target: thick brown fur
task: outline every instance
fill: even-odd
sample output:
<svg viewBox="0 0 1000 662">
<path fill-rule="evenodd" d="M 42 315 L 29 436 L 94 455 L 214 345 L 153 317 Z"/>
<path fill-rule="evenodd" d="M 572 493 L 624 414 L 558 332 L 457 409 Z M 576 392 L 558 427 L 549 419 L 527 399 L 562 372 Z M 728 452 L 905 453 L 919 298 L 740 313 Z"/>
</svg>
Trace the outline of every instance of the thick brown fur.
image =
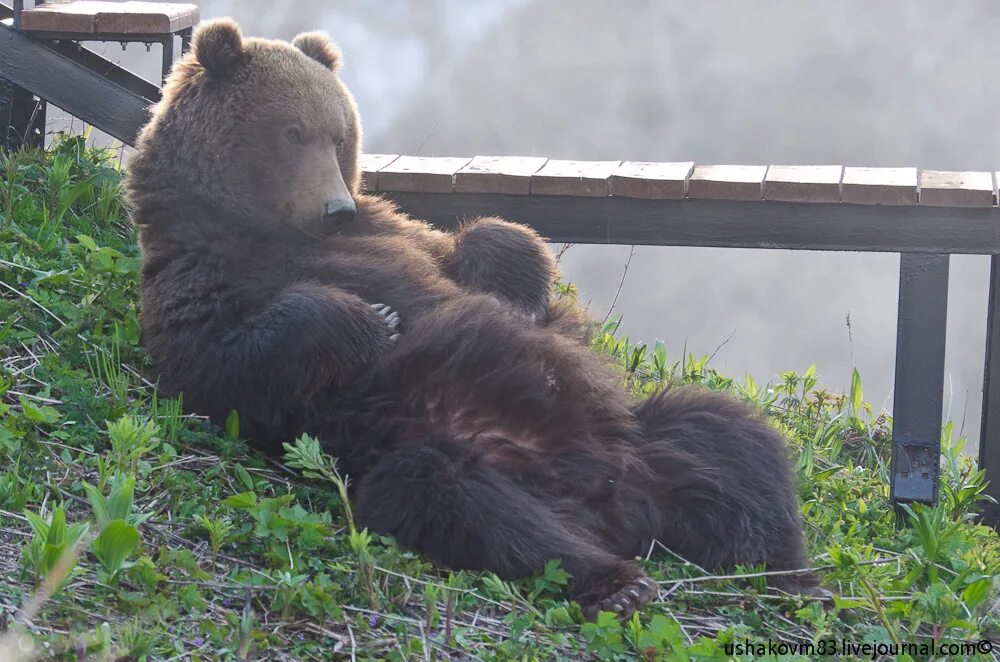
<svg viewBox="0 0 1000 662">
<path fill-rule="evenodd" d="M 144 341 L 167 393 L 183 393 L 185 405 L 220 422 L 235 408 L 243 430 L 258 447 L 271 454 L 302 433 L 313 433 L 353 479 L 360 522 L 452 568 L 489 569 L 504 577 L 528 576 L 556 557 L 573 576 L 574 594 L 591 617 L 600 608 L 630 613 L 657 593 L 632 558 L 647 551 L 654 540 L 711 571 L 764 561 L 772 571 L 805 568 L 802 535 L 785 447 L 779 434 L 743 405 L 726 396 L 678 387 L 636 403 L 623 392 L 620 375 L 581 341 L 582 317 L 570 307 L 548 301 L 557 269 L 549 249 L 533 231 L 496 218 L 480 219 L 449 235 L 400 214 L 388 202 L 358 193 L 360 126 L 355 105 L 336 75 L 340 51 L 315 32 L 290 43 L 242 38 L 234 22 L 208 22 L 195 35 L 194 50 L 176 65 L 130 167 L 126 191 L 143 244 L 142 323 Z M 781 586 L 792 590 L 814 585 L 811 575 L 788 575 Z M 356 216 L 331 216 L 331 204 L 356 206 Z"/>
</svg>

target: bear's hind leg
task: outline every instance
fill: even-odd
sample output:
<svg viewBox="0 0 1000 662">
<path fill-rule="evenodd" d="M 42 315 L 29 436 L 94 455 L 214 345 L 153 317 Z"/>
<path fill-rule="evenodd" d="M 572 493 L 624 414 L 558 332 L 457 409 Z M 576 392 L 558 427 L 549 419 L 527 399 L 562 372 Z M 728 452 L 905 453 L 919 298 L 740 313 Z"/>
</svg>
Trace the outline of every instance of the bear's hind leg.
<svg viewBox="0 0 1000 662">
<path fill-rule="evenodd" d="M 730 570 L 737 564 L 766 563 L 768 571 L 794 571 L 808 567 L 800 518 L 787 450 L 781 435 L 754 414 L 746 405 L 727 395 L 686 388 L 675 388 L 655 395 L 636 407 L 635 414 L 642 427 L 637 453 L 649 471 L 636 479 L 655 500 L 662 520 L 653 536 L 670 549 L 711 571 Z M 769 585 L 786 591 L 817 595 L 817 580 L 811 572 L 768 576 Z"/>
<path fill-rule="evenodd" d="M 556 262 L 550 250 L 534 230 L 490 216 L 467 223 L 455 234 L 455 249 L 447 269 L 455 281 L 475 292 L 498 295 L 524 312 L 543 322 L 552 287 L 557 273 Z"/>
<path fill-rule="evenodd" d="M 591 619 L 601 610 L 614 611 L 625 617 L 657 596 L 657 587 L 634 562 L 624 560 L 601 548 L 591 536 L 572 525 L 498 469 L 485 463 L 462 444 L 445 440 L 425 440 L 406 443 L 383 455 L 373 469 L 359 481 L 356 502 L 359 521 L 379 533 L 392 535 L 401 546 L 419 551 L 438 563 L 454 569 L 489 570 L 504 578 L 526 577 L 541 570 L 549 559 L 559 559 L 573 578 L 573 595 Z"/>
</svg>

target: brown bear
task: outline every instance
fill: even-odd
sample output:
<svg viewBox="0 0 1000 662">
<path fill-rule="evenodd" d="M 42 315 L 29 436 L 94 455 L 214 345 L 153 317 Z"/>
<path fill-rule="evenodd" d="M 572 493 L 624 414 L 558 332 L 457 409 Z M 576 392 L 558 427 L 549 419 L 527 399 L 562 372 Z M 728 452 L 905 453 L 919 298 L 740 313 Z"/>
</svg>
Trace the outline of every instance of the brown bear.
<svg viewBox="0 0 1000 662">
<path fill-rule="evenodd" d="M 549 299 L 557 268 L 547 245 L 531 230 L 492 217 L 471 222 L 452 235 L 400 214 L 386 201 L 359 193 L 360 124 L 355 103 L 336 75 L 342 55 L 324 34 L 302 34 L 291 43 L 245 38 L 230 19 L 204 23 L 194 37 L 193 50 L 176 64 L 130 164 L 126 192 L 143 248 L 141 315 L 144 342 L 167 394 L 183 394 L 185 407 L 221 421 L 238 410 L 242 429 L 257 447 L 272 454 L 303 432 L 316 436 L 353 480 L 353 498 L 360 523 L 453 569 L 491 570 L 505 579 L 530 575 L 555 558 L 571 573 L 573 595 L 591 618 L 601 609 L 628 615 L 658 594 L 635 560 L 656 541 L 709 571 L 765 561 L 770 571 L 806 568 L 800 520 L 783 439 L 744 405 L 725 395 L 675 387 L 638 403 L 625 394 L 615 368 L 580 342 L 578 315 Z M 810 590 L 817 581 L 810 573 L 787 573 L 772 582 L 787 590 Z"/>
</svg>

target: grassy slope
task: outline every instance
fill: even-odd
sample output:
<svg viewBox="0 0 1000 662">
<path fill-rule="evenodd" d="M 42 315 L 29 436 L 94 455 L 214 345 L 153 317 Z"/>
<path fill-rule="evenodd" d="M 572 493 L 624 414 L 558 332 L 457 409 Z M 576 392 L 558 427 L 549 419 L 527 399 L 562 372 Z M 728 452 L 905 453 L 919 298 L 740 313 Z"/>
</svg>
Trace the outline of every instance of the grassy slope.
<svg viewBox="0 0 1000 662">
<path fill-rule="evenodd" d="M 197 417 L 182 416 L 177 401 L 157 399 L 155 388 L 140 377 L 149 367 L 138 345 L 135 237 L 118 200 L 119 171 L 112 156 L 85 150 L 81 137 L 63 141 L 52 152 L 0 156 L 0 577 L 0 645 L 22 644 L 36 656 L 182 659 L 324 659 L 518 658 L 724 658 L 728 642 L 863 643 L 999 640 L 1000 542 L 995 532 L 972 522 L 982 478 L 946 429 L 941 506 L 906 515 L 914 526 L 897 530 L 887 496 L 888 419 L 861 402 L 860 380 L 846 397 L 820 390 L 812 373 L 782 375 L 772 387 L 723 377 L 692 356 L 671 364 L 662 345 L 636 347 L 607 329 L 596 345 L 621 363 L 629 387 L 644 392 L 674 379 L 732 391 L 764 407 L 794 445 L 807 536 L 825 585 L 839 595 L 836 608 L 765 594 L 762 568 L 740 568 L 737 577 L 715 577 L 658 549 L 646 568 L 661 584 L 661 600 L 623 626 L 609 615 L 581 628 L 578 608 L 564 600 L 565 573 L 554 562 L 538 577 L 507 584 L 487 574 L 445 572 L 382 538 L 354 530 L 332 466 L 305 440 L 287 463 L 307 473 L 268 462 L 239 441 L 238 420 L 221 432 Z"/>
</svg>

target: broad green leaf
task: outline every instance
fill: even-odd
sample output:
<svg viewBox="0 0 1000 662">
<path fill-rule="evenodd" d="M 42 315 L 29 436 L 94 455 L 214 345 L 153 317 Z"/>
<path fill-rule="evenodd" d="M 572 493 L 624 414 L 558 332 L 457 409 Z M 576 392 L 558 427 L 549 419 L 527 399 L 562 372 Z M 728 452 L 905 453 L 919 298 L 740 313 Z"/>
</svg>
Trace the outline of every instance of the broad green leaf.
<svg viewBox="0 0 1000 662">
<path fill-rule="evenodd" d="M 247 509 L 257 505 L 257 495 L 253 492 L 249 491 L 230 496 L 222 501 L 223 505 L 238 509 Z"/>
<path fill-rule="evenodd" d="M 113 575 L 122 568 L 124 562 L 128 557 L 138 546 L 140 538 L 136 528 L 119 519 L 109 523 L 94 541 L 92 549 L 103 569 L 109 574 Z"/>
<path fill-rule="evenodd" d="M 94 240 L 89 236 L 80 234 L 75 237 L 79 243 L 83 246 L 89 251 L 94 251 L 98 250 L 98 246 Z"/>
<path fill-rule="evenodd" d="M 135 481 L 134 477 L 129 476 L 116 482 L 112 489 L 111 493 L 108 500 L 108 511 L 109 519 L 118 519 L 127 520 L 130 514 L 132 509 Z"/>
<path fill-rule="evenodd" d="M 46 538 L 47 544 L 61 549 L 65 545 L 66 539 L 66 530 L 65 511 L 63 507 L 59 506 L 53 513 L 49 526 L 48 534 Z"/>
<path fill-rule="evenodd" d="M 235 410 L 231 410 L 228 415 L 225 424 L 225 433 L 227 438 L 234 441 L 239 439 L 239 431 L 240 427 L 239 420 L 239 413 Z"/>
<path fill-rule="evenodd" d="M 93 510 L 96 524 L 100 528 L 104 528 L 111 519 L 108 511 L 106 498 L 100 492 L 96 487 L 86 482 L 82 482 L 82 487 L 86 493 Z"/>
<path fill-rule="evenodd" d="M 962 593 L 962 599 L 970 609 L 974 609 L 984 601 L 989 595 L 991 587 L 991 581 L 986 578 L 982 578 L 966 586 Z"/>
<path fill-rule="evenodd" d="M 860 411 L 863 401 L 863 390 L 860 375 L 856 367 L 853 372 L 852 379 L 849 404 L 851 416 L 856 419 L 859 418 Z"/>
</svg>

